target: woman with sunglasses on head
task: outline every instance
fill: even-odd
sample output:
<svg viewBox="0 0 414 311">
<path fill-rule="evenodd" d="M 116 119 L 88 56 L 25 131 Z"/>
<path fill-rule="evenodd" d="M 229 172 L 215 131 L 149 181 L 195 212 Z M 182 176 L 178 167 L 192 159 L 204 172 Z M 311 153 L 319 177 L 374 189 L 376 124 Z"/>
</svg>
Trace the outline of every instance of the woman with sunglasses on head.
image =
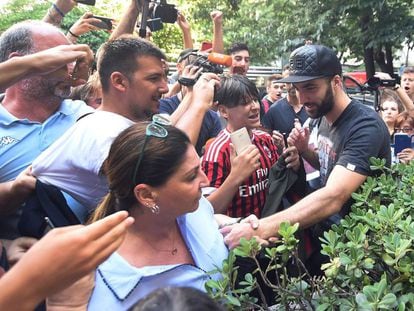
<svg viewBox="0 0 414 311">
<path fill-rule="evenodd" d="M 396 117 L 395 123 L 394 134 L 401 133 L 406 134 L 412 138 L 414 134 L 414 110 L 408 110 L 410 111 L 405 111 L 401 113 Z M 414 159 L 414 152 L 413 148 L 405 148 L 400 152 L 396 154 L 397 157 L 400 163 L 408 163 Z"/>
<path fill-rule="evenodd" d="M 132 126 L 121 133 L 112 144 L 108 157 L 104 163 L 103 168 L 108 180 L 110 192 L 99 206 L 92 217 L 94 221 L 120 210 L 127 210 L 135 220 L 135 224 L 130 228 L 122 245 L 108 260 L 98 267 L 95 280 L 96 284 L 88 306 L 88 310 L 102 310 L 103 305 L 109 310 L 126 310 L 141 298 L 158 288 L 168 286 L 190 286 L 204 291 L 204 283 L 211 278 L 218 277 L 207 273 L 221 266 L 223 259 L 227 258 L 228 251 L 218 230 L 218 225 L 214 217 L 212 205 L 201 195 L 201 188 L 208 185 L 208 180 L 200 167 L 200 161 L 194 148 L 185 134 L 175 127 L 166 125 L 164 120 L 156 116 L 152 123 L 140 123 Z M 222 222 L 235 222 L 235 219 L 222 215 Z"/>
</svg>

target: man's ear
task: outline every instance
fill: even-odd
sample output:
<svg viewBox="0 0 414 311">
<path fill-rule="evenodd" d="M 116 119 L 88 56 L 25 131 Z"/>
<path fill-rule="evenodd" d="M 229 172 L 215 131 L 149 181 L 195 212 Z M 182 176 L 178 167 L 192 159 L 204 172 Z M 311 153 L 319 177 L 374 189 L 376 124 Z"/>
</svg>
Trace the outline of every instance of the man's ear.
<svg viewBox="0 0 414 311">
<path fill-rule="evenodd" d="M 13 57 L 17 57 L 22 56 L 22 54 L 18 52 L 14 51 L 16 52 L 11 52 L 8 57 L 8 59 L 11 59 Z"/>
<path fill-rule="evenodd" d="M 227 120 L 228 118 L 228 110 L 226 106 L 219 104 L 218 107 L 219 112 L 221 116 Z"/>
<path fill-rule="evenodd" d="M 152 187 L 146 184 L 139 184 L 135 186 L 134 191 L 134 195 L 137 201 L 141 206 L 148 207 L 148 208 L 153 206 L 157 203 L 155 201 L 156 197 L 156 193 Z"/>
<path fill-rule="evenodd" d="M 339 87 L 342 89 L 343 85 L 342 79 L 339 75 L 335 75 L 332 80 L 333 86 L 334 87 L 336 88 Z"/>
<path fill-rule="evenodd" d="M 110 76 L 110 81 L 113 87 L 119 91 L 121 92 L 125 92 L 129 85 L 129 81 L 127 77 L 123 74 L 119 72 L 115 71 Z"/>
</svg>

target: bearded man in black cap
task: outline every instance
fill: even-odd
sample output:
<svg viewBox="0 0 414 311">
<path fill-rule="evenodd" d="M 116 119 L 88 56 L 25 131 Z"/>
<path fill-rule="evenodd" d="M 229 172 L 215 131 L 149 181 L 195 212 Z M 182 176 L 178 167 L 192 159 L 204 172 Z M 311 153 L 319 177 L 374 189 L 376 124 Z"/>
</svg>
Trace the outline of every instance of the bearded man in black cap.
<svg viewBox="0 0 414 311">
<path fill-rule="evenodd" d="M 290 72 L 289 76 L 277 82 L 293 83 L 300 102 L 305 108 L 307 113 L 318 125 L 317 150 L 308 148 L 309 134 L 309 129 L 296 124 L 289 136 L 288 141 L 289 145 L 295 145 L 302 157 L 320 171 L 320 180 L 322 187 L 310 194 L 294 205 L 287 209 L 268 217 L 261 219 L 259 227 L 255 232 L 244 225 L 234 226 L 226 235 L 225 240 L 230 247 L 237 245 L 241 237 L 249 238 L 256 235 L 266 239 L 276 235 L 281 222 L 299 223 L 302 229 L 311 227 L 313 234 L 314 255 L 318 257 L 311 265 L 316 275 L 323 260 L 318 252 L 320 245 L 318 237 L 334 223 L 338 223 L 343 216 L 349 213 L 351 203 L 351 194 L 356 191 L 370 174 L 370 157 L 384 158 L 390 164 L 390 148 L 387 128 L 384 123 L 372 109 L 348 97 L 344 89 L 342 78 L 342 68 L 339 60 L 332 49 L 319 45 L 305 45 L 295 50 L 290 57 Z"/>
</svg>

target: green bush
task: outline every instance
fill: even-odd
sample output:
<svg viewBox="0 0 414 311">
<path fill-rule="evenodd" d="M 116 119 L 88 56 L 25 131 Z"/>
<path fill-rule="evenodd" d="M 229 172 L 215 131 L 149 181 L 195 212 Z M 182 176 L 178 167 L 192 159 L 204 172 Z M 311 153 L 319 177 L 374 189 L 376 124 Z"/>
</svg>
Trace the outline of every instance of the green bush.
<svg viewBox="0 0 414 311">
<path fill-rule="evenodd" d="M 380 173 L 379 177 L 368 177 L 366 181 L 353 196 L 354 202 L 351 212 L 341 221 L 340 225 L 335 225 L 322 237 L 322 253 L 330 257 L 330 262 L 322 266 L 326 276 L 319 278 L 310 278 L 298 255 L 298 240 L 294 237 L 299 225 L 281 224 L 279 232 L 281 239 L 275 247 L 263 249 L 270 261 L 267 268 L 260 268 L 256 258 L 261 249 L 257 242 L 242 240 L 240 246 L 231 252 L 222 269 L 223 278 L 220 282 L 210 281 L 205 285 L 210 296 L 224 303 L 230 311 L 253 308 L 260 310 L 269 310 L 268 306 L 249 295 L 254 289 L 258 289 L 259 293 L 263 292 L 257 280 L 253 275 L 258 272 L 272 290 L 276 304 L 273 308 L 279 310 L 414 310 L 414 207 L 414 164 L 407 165 L 397 164 L 390 168 L 385 167 L 385 160 L 371 159 L 372 169 Z M 238 270 L 234 263 L 237 256 L 248 257 L 257 262 L 257 270 L 244 276 L 245 280 L 237 285 L 235 282 Z M 288 274 L 288 266 L 291 261 L 295 263 L 299 275 L 294 277 Z M 269 273 L 276 275 L 276 284 L 269 283 Z"/>
</svg>

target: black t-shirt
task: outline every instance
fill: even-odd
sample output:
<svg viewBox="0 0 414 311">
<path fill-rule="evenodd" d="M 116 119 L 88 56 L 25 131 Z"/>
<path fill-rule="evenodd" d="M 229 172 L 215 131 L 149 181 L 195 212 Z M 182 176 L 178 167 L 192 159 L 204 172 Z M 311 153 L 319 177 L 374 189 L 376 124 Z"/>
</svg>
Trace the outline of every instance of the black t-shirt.
<svg viewBox="0 0 414 311">
<path fill-rule="evenodd" d="M 294 126 L 294 119 L 297 117 L 302 125 L 307 120 L 308 116 L 303 106 L 296 114 L 293 108 L 288 102 L 286 98 L 282 98 L 272 105 L 264 116 L 262 122 L 264 127 L 272 130 L 276 130 L 284 134 L 287 138 Z"/>
<path fill-rule="evenodd" d="M 322 117 L 318 128 L 318 152 L 319 156 L 321 184 L 325 185 L 328 178 L 334 166 L 339 165 L 363 175 L 371 175 L 369 157 L 386 158 L 388 166 L 390 163 L 390 151 L 389 134 L 386 125 L 374 110 L 362 104 L 357 101 L 353 100 L 333 124 L 329 125 L 325 117 Z"/>
<path fill-rule="evenodd" d="M 198 154 L 202 156 L 202 148 L 210 138 L 216 137 L 222 128 L 218 114 L 212 110 L 208 110 L 205 115 L 202 122 L 198 139 L 195 147 Z M 168 98 L 160 99 L 159 113 L 166 113 L 170 115 L 179 107 L 180 101 L 177 95 Z"/>
<path fill-rule="evenodd" d="M 331 126 L 323 116 L 319 121 L 317 141 L 320 166 L 320 176 L 321 186 L 326 185 L 327 180 L 335 165 L 340 165 L 350 170 L 366 176 L 372 175 L 370 168 L 370 157 L 385 158 L 388 166 L 391 162 L 390 146 L 388 129 L 383 121 L 373 109 L 353 99 L 336 121 Z M 322 230 L 327 230 L 334 223 L 339 223 L 340 218 L 349 213 L 352 202 L 351 198 L 342 208 L 339 214 L 335 214 L 320 224 Z"/>
</svg>

